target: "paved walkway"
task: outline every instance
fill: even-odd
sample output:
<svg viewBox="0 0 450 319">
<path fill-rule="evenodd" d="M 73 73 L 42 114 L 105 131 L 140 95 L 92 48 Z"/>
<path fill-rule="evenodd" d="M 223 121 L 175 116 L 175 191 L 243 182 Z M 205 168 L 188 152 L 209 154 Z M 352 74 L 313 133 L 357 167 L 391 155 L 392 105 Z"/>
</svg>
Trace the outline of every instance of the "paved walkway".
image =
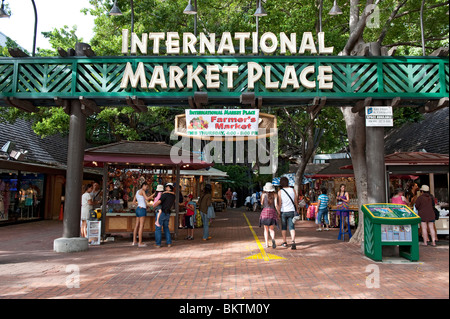
<svg viewBox="0 0 450 319">
<path fill-rule="evenodd" d="M 122 298 L 183 299 L 187 297 L 194 299 L 330 299 L 338 298 L 351 299 L 379 298 L 384 299 L 449 298 L 449 249 L 448 240 L 442 239 L 437 247 L 420 247 L 420 262 L 412 263 L 407 261 L 378 263 L 364 257 L 359 246 L 337 240 L 338 230 L 334 229 L 328 232 L 316 232 L 312 221 L 303 221 L 297 224 L 297 251 L 280 247 L 262 249 L 254 236 L 263 244 L 263 229 L 258 227 L 259 214 L 238 209 L 232 209 L 226 212 L 219 212 L 211 228 L 212 240 L 201 242 L 201 229 L 195 229 L 195 241 L 184 240 L 186 230 L 180 230 L 180 239 L 175 241 L 173 247 L 154 248 L 152 239 L 144 238 L 150 245 L 145 248 L 132 247 L 130 238 L 116 237 L 115 242 L 106 242 L 99 246 L 91 246 L 87 252 L 63 254 L 53 252 L 53 240 L 62 235 L 62 221 L 45 221 L 0 227 L 0 298 Z M 281 232 L 277 230 L 277 245 L 281 244 Z"/>
</svg>

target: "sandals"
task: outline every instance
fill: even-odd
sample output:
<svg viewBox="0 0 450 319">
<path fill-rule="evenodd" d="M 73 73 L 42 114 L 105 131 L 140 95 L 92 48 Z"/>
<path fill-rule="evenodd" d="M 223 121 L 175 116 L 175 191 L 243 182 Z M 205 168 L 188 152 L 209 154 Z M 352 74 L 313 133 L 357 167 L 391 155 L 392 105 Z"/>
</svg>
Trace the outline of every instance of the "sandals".
<svg viewBox="0 0 450 319">
<path fill-rule="evenodd" d="M 275 239 L 274 241 L 272 238 L 272 248 L 275 249 L 276 247 Z"/>
<path fill-rule="evenodd" d="M 282 243 L 282 247 L 286 247 L 287 249 L 287 244 L 288 243 L 284 242 Z"/>
<path fill-rule="evenodd" d="M 296 243 L 294 242 L 292 242 L 291 246 L 291 250 L 296 250 Z"/>
</svg>

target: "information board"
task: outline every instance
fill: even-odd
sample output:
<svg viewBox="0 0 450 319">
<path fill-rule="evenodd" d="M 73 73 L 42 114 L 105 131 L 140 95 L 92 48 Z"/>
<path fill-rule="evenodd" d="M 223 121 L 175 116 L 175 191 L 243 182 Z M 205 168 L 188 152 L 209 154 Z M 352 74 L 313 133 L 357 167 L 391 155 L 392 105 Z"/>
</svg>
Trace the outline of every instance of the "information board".
<svg viewBox="0 0 450 319">
<path fill-rule="evenodd" d="M 371 204 L 369 205 L 365 205 L 366 207 L 374 217 L 385 218 L 393 218 L 397 219 L 408 218 L 414 218 L 419 217 L 410 209 L 404 205 L 377 204 Z"/>
</svg>

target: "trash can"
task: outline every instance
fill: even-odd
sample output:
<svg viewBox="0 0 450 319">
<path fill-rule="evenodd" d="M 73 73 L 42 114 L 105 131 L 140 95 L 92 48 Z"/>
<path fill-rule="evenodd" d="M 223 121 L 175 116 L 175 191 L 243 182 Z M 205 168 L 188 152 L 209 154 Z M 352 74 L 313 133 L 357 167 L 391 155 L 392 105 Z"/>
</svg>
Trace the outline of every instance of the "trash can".
<svg viewBox="0 0 450 319">
<path fill-rule="evenodd" d="M 419 255 L 418 225 L 421 221 L 420 217 L 406 205 L 384 203 L 379 204 L 367 204 L 362 206 L 362 210 L 364 214 L 364 251 L 366 256 L 376 261 L 382 261 L 382 246 L 399 246 L 399 252 L 401 256 L 412 261 L 419 261 Z"/>
</svg>

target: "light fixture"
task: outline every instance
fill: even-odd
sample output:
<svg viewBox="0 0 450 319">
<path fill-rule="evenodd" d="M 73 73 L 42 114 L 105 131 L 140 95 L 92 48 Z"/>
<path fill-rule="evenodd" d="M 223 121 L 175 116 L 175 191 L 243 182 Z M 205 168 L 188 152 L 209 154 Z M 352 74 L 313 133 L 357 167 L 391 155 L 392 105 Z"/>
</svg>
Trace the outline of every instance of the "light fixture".
<svg viewBox="0 0 450 319">
<path fill-rule="evenodd" d="M 342 14 L 342 12 L 340 8 L 337 3 L 337 0 L 334 0 L 334 3 L 332 8 L 329 13 L 329 15 L 338 15 Z"/>
<path fill-rule="evenodd" d="M 254 16 L 258 17 L 267 16 L 267 13 L 262 6 L 261 0 L 259 0 L 259 4 L 255 13 L 254 12 Z"/>
<path fill-rule="evenodd" d="M 4 9 L 4 0 L 2 0 L 2 3 L 0 9 L 0 18 L 9 18 L 10 16 Z"/>
<path fill-rule="evenodd" d="M 188 4 L 183 12 L 185 14 L 197 14 L 197 12 L 195 8 L 192 4 L 191 0 L 189 0 Z"/>
<path fill-rule="evenodd" d="M 115 16 L 119 16 L 123 15 L 121 11 L 117 5 L 117 0 L 115 0 L 112 8 L 109 13 L 109 15 Z"/>
</svg>

